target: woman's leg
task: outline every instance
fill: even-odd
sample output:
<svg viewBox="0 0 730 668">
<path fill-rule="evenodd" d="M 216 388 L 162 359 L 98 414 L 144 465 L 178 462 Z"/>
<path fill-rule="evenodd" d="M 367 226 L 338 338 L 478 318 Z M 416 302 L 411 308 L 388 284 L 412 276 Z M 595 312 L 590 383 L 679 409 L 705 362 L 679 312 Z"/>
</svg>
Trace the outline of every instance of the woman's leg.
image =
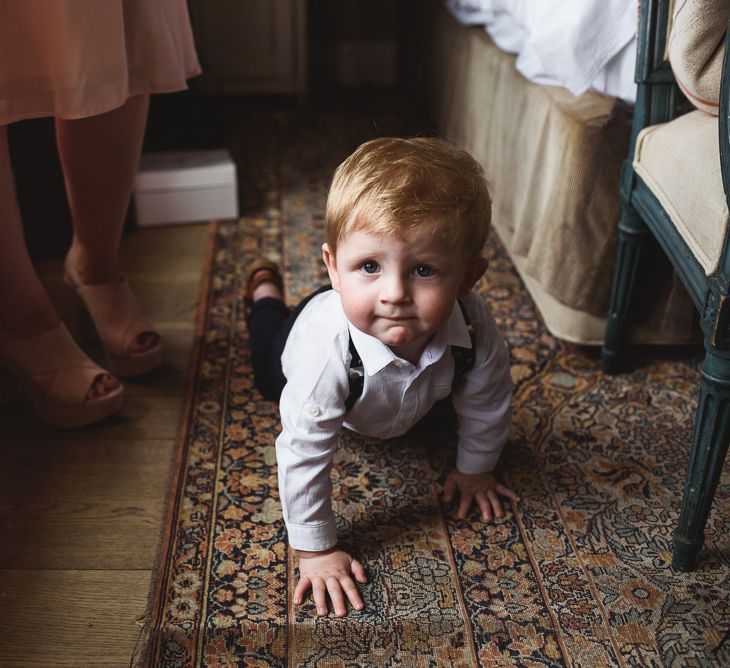
<svg viewBox="0 0 730 668">
<path fill-rule="evenodd" d="M 60 319 L 33 266 L 26 248 L 9 154 L 7 131 L 7 126 L 0 126 L 0 330 L 7 334 L 16 338 L 36 335 L 54 328 L 60 324 Z"/>
<path fill-rule="evenodd" d="M 74 284 L 92 284 L 118 281 L 123 275 L 119 260 L 119 249 L 123 227 L 140 158 L 149 105 L 149 95 L 140 95 L 128 99 L 124 105 L 110 112 L 81 119 L 56 121 L 57 144 L 65 178 L 74 231 L 72 244 L 67 256 L 66 267 Z M 158 335 L 153 332 L 145 332 L 136 338 L 129 352 L 134 353 L 143 352 L 158 344 Z"/>
<path fill-rule="evenodd" d="M 19 340 L 31 338 L 59 327 L 61 321 L 32 264 L 25 243 L 9 154 L 6 126 L 0 126 L 0 332 L 1 338 Z M 89 388 L 87 399 L 102 396 L 119 386 L 118 381 L 110 374 L 100 374 Z"/>
</svg>

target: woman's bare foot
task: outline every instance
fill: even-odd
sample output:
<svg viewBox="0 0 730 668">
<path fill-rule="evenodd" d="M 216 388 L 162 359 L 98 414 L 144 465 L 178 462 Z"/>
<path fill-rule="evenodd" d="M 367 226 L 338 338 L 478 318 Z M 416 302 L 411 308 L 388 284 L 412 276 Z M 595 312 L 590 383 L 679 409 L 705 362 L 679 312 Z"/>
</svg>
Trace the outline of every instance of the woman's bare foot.
<svg viewBox="0 0 730 668">
<path fill-rule="evenodd" d="M 86 396 L 86 400 L 91 400 L 105 396 L 121 386 L 118 380 L 113 374 L 107 372 L 107 373 L 99 376 L 95 379 L 93 384 Z"/>
</svg>

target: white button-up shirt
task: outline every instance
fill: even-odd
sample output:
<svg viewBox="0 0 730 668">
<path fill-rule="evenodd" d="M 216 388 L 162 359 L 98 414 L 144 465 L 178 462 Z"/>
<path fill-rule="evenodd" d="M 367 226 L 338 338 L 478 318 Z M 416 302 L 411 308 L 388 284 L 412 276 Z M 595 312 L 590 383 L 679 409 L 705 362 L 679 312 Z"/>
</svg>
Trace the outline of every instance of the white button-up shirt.
<svg viewBox="0 0 730 668">
<path fill-rule="evenodd" d="M 287 380 L 280 401 L 282 431 L 276 442 L 280 498 L 290 543 L 296 549 L 311 551 L 329 549 L 337 540 L 331 498 L 330 470 L 337 445 L 337 435 L 342 426 L 369 437 L 390 438 L 404 434 L 424 416 L 437 401 L 448 396 L 452 388 L 454 365 L 450 345 L 471 348 L 471 342 L 461 310 L 456 303 L 449 319 L 426 346 L 417 365 L 400 358 L 381 341 L 356 329 L 345 317 L 338 292 L 328 291 L 312 299 L 296 320 L 282 355 L 282 367 Z M 459 422 L 458 433 L 457 470 L 470 474 L 493 471 L 507 438 L 511 420 L 512 386 L 507 348 L 488 307 L 478 295 L 472 293 L 463 301 L 475 332 L 476 356 L 474 366 L 466 373 L 453 397 L 454 406 Z M 350 335 L 362 360 L 365 373 L 363 393 L 347 414 L 344 402 L 349 394 L 348 370 Z"/>
</svg>

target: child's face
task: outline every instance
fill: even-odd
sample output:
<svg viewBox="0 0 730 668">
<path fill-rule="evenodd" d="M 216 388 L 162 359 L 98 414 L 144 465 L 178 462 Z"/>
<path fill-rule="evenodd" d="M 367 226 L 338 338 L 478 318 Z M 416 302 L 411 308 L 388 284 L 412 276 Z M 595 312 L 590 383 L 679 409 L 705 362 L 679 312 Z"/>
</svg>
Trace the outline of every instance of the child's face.
<svg viewBox="0 0 730 668">
<path fill-rule="evenodd" d="M 327 244 L 323 244 L 323 256 L 334 289 L 340 293 L 345 314 L 358 329 L 377 338 L 387 345 L 396 347 L 424 342 L 446 322 L 451 314 L 457 298 L 465 296 L 486 270 L 487 261 L 481 257 L 466 266 L 459 251 L 445 247 L 429 230 L 414 231 L 403 239 L 357 231 L 350 233 L 339 243 L 334 258 Z"/>
</svg>

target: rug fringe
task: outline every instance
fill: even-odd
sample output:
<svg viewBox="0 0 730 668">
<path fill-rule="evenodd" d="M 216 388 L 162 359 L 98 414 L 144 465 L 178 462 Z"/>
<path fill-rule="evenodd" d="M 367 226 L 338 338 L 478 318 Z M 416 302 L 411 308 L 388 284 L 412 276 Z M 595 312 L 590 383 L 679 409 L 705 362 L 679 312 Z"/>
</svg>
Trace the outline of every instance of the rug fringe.
<svg viewBox="0 0 730 668">
<path fill-rule="evenodd" d="M 141 668 L 149 664 L 149 649 L 150 645 L 149 641 L 150 625 L 150 610 L 148 605 L 145 613 L 135 620 L 135 624 L 139 629 L 138 635 L 133 652 L 130 658 L 130 668 Z"/>
</svg>

